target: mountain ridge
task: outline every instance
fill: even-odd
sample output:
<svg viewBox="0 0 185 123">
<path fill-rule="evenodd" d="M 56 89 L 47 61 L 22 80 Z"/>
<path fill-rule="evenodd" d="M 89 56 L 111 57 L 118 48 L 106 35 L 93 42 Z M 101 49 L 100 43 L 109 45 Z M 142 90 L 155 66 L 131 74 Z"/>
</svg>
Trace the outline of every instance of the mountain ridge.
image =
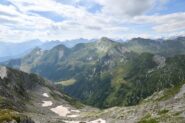
<svg viewBox="0 0 185 123">
<path fill-rule="evenodd" d="M 118 105 L 135 105 L 139 103 L 142 98 L 146 98 L 156 91 L 166 88 L 170 87 L 170 83 L 171 85 L 178 84 L 171 81 L 170 80 L 168 84 L 165 79 L 161 78 L 160 77 L 159 73 L 163 74 L 164 78 L 172 80 L 178 76 L 177 74 L 171 75 L 175 70 L 170 66 L 175 66 L 175 64 L 181 64 L 184 59 L 184 53 L 185 45 L 183 45 L 184 38 L 177 38 L 173 40 L 169 40 L 160 42 L 153 40 L 144 39 L 140 38 L 136 38 L 130 41 L 122 43 L 113 41 L 109 39 L 104 37 L 95 42 L 88 43 L 84 44 L 78 44 L 71 48 L 69 48 L 63 45 L 59 45 L 38 55 L 30 54 L 26 57 L 22 58 L 20 62 L 16 66 L 16 61 L 10 61 L 7 65 L 11 67 L 17 66 L 17 68 L 27 72 L 33 72 L 43 76 L 53 81 L 61 83 L 62 82 L 70 82 L 74 84 L 62 87 L 63 91 L 75 98 L 79 99 L 85 103 L 91 105 L 99 107 L 104 108 L 110 107 Z M 153 85 L 153 89 L 151 86 L 154 80 L 160 84 Z M 143 88 L 144 85 L 152 89 L 148 90 Z M 176 59 L 171 64 L 169 59 Z M 169 73 L 167 74 L 160 72 L 165 70 Z M 183 70 L 176 66 L 180 70 L 176 70 L 177 72 Z M 176 61 L 178 58 L 181 62 Z M 149 81 L 149 85 L 148 86 L 147 81 Z M 181 79 L 183 81 L 183 75 Z M 167 75 L 170 74 L 171 77 Z M 170 69 L 171 71 L 167 70 Z"/>
</svg>

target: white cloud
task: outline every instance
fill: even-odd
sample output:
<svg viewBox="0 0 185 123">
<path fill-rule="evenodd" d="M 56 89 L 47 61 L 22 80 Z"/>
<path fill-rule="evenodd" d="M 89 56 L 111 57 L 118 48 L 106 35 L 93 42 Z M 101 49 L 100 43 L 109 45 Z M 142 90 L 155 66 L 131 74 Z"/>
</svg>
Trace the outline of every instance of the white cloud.
<svg viewBox="0 0 185 123">
<path fill-rule="evenodd" d="M 106 14 L 113 15 L 122 16 L 120 17 L 127 16 L 135 16 L 140 15 L 152 8 L 155 4 L 156 0 L 115 0 L 117 1 L 113 0 L 95 0 L 95 1 L 103 6 L 103 8 L 102 12 Z"/>
<path fill-rule="evenodd" d="M 4 5 L 0 4 L 0 40 L 6 41 L 7 40 L 21 41 L 28 40 L 36 38 L 43 40 L 61 40 L 78 38 L 82 37 L 85 38 L 98 38 L 102 36 L 106 36 L 114 38 L 128 38 L 137 36 L 145 37 L 161 35 L 168 33 L 175 34 L 174 32 L 184 30 L 185 21 L 184 13 L 177 13 L 165 15 L 147 15 L 143 14 L 155 7 L 156 2 L 163 3 L 169 0 L 103 0 L 87 0 L 82 7 L 79 3 L 84 1 L 82 0 L 72 0 L 66 4 L 57 2 L 57 0 L 38 0 L 27 1 L 23 0 L 8 0 L 14 5 Z M 50 19 L 36 12 L 48 12 L 55 13 L 65 19 L 55 22 L 52 18 Z M 137 24 L 142 25 L 148 24 L 152 25 L 149 29 L 153 31 L 153 35 L 152 33 L 146 31 L 142 32 L 136 27 L 131 29 L 129 25 L 133 24 Z M 102 7 L 100 11 L 94 13 L 89 11 L 88 9 L 97 4 L 100 4 Z M 92 6 L 87 5 L 91 4 Z"/>
<path fill-rule="evenodd" d="M 17 40 L 25 40 L 32 37 L 33 38 L 39 38 L 44 40 L 57 39 L 64 39 L 84 37 L 89 38 L 94 38 L 98 36 L 99 35 L 104 36 L 102 35 L 106 34 L 111 31 L 112 33 L 117 32 L 121 30 L 119 26 L 114 23 L 113 24 L 114 19 L 107 17 L 107 18 L 101 14 L 100 13 L 96 14 L 93 14 L 87 11 L 86 10 L 85 8 L 81 7 L 75 7 L 70 5 L 66 5 L 58 3 L 52 0 L 45 0 L 45 3 L 41 0 L 33 1 L 15 0 L 11 0 L 12 3 L 19 8 L 20 12 L 17 11 L 15 7 L 10 5 L 10 6 L 1 5 L 3 9 L 0 9 L 0 12 L 5 12 L 10 14 L 15 15 L 15 17 L 0 15 L 0 21 L 5 20 L 8 24 L 9 29 L 12 29 L 7 32 L 7 36 L 9 37 L 8 34 L 11 35 L 15 34 Z M 37 14 L 31 12 L 33 12 L 34 11 L 50 11 L 58 14 L 67 18 L 63 21 L 59 22 L 54 22 L 54 21 Z M 12 23 L 8 23 L 8 21 L 15 21 L 16 24 Z M 21 36 L 17 36 L 17 32 L 21 34 Z M 122 31 L 125 30 L 125 27 L 122 27 Z M 1 38 L 2 36 L 6 36 L 1 34 Z M 39 37 L 36 36 L 41 36 Z"/>
<path fill-rule="evenodd" d="M 154 31 L 161 33 L 168 32 L 172 32 L 182 30 L 184 29 L 185 31 L 185 12 L 181 12 L 183 13 L 176 13 L 164 15 L 159 15 L 147 16 L 143 16 L 135 17 L 134 20 L 136 23 L 149 23 L 154 25 L 153 28 Z"/>
</svg>

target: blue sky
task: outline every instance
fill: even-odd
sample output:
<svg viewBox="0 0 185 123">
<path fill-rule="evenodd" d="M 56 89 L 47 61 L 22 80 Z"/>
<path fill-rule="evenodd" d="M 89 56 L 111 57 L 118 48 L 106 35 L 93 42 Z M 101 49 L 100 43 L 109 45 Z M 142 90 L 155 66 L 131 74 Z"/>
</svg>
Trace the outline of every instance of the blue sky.
<svg viewBox="0 0 185 123">
<path fill-rule="evenodd" d="M 185 35 L 185 0 L 0 0 L 0 41 L 8 41 L 17 42 L 26 41 L 34 39 L 39 39 L 43 41 L 50 40 L 61 40 L 81 38 L 99 38 L 105 36 L 110 38 L 121 39 L 128 39 L 136 37 L 151 38 L 171 37 L 172 36 Z"/>
</svg>

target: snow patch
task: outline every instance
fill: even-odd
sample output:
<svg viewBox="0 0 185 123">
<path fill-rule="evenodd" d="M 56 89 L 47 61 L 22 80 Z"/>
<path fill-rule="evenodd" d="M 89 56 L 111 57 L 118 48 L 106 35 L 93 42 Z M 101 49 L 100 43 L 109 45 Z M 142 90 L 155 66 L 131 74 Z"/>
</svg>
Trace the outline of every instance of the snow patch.
<svg viewBox="0 0 185 123">
<path fill-rule="evenodd" d="M 71 112 L 80 113 L 80 111 L 78 110 L 71 110 Z"/>
<path fill-rule="evenodd" d="M 84 122 L 87 123 L 106 123 L 106 120 L 104 120 L 100 118 L 101 119 L 99 119 L 92 121 Z M 66 123 L 81 123 L 81 121 L 63 121 Z"/>
<path fill-rule="evenodd" d="M 80 121 L 63 121 L 66 123 L 80 123 Z"/>
<path fill-rule="evenodd" d="M 48 98 L 50 96 L 46 93 L 41 94 L 43 95 L 43 96 Z"/>
<path fill-rule="evenodd" d="M 67 117 L 74 118 L 79 117 L 79 115 L 67 115 Z"/>
<path fill-rule="evenodd" d="M 93 121 L 87 122 L 90 123 L 106 123 L 106 121 L 102 119 L 98 119 Z"/>
<path fill-rule="evenodd" d="M 61 105 L 54 108 L 49 109 L 60 116 L 66 117 L 68 113 L 69 115 L 71 113 L 68 108 Z"/>
<path fill-rule="evenodd" d="M 51 101 L 43 101 L 42 107 L 48 107 L 53 105 L 53 102 Z"/>
<path fill-rule="evenodd" d="M 7 68 L 3 66 L 0 66 L 0 78 L 3 79 L 6 77 L 7 77 Z"/>
</svg>

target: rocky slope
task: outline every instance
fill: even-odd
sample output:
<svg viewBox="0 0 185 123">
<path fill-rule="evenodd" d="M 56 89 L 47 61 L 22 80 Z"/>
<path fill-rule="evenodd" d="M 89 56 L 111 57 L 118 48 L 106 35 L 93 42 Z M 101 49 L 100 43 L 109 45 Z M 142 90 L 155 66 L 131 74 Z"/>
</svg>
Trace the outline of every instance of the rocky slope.
<svg viewBox="0 0 185 123">
<path fill-rule="evenodd" d="M 101 110 L 85 106 L 80 104 L 76 102 L 71 98 L 55 90 L 51 83 L 33 74 L 29 74 L 8 68 L 0 66 L 0 122 L 5 123 L 83 123 L 146 123 L 185 123 L 185 107 L 184 103 L 185 99 L 185 85 L 184 81 L 180 84 L 161 91 L 157 92 L 153 94 L 149 97 L 143 100 L 139 104 L 135 106 L 123 107 L 114 107 L 107 109 Z"/>
<path fill-rule="evenodd" d="M 184 123 L 185 121 L 185 107 L 184 103 L 185 99 L 184 86 L 185 88 L 184 82 L 182 85 L 171 87 L 173 88 L 166 89 L 162 91 L 154 93 L 153 95 L 143 100 L 139 104 L 135 106 L 123 107 L 115 107 L 108 109 L 88 114 L 88 116 L 95 116 L 104 118 L 108 123 Z"/>
<path fill-rule="evenodd" d="M 81 112 L 80 111 L 76 109 L 79 108 L 83 106 L 82 104 L 69 97 L 66 95 L 59 93 L 61 92 L 56 91 L 55 87 L 48 81 L 41 78 L 34 74 L 29 74 L 2 66 L 0 66 L 0 122 L 7 123 L 5 122 L 26 123 L 43 123 L 52 122 L 54 123 L 62 121 L 66 118 L 62 117 L 70 118 L 70 116 L 75 116 L 77 112 Z M 66 116 L 69 115 L 68 117 Z"/>
</svg>

